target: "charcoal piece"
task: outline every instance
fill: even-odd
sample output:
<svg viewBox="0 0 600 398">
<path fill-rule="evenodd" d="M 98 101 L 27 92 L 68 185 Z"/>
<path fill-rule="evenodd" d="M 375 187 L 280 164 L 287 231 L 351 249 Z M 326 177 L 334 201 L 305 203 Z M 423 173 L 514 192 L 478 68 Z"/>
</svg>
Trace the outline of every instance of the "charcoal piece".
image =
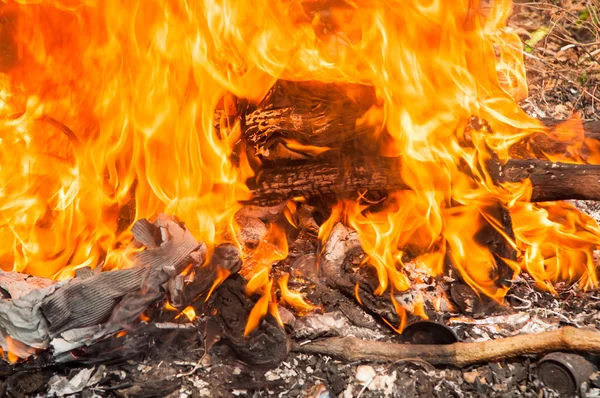
<svg viewBox="0 0 600 398">
<path fill-rule="evenodd" d="M 36 392 L 40 392 L 47 382 L 51 375 L 51 372 L 45 371 L 37 371 L 33 372 L 18 372 L 8 378 L 5 383 L 5 396 L 12 398 L 20 398 L 34 395 Z"/>
<path fill-rule="evenodd" d="M 326 379 L 330 388 L 332 393 L 336 396 L 338 396 L 345 390 L 347 386 L 347 382 L 349 379 L 348 375 L 345 375 L 341 372 L 333 371 L 329 366 L 326 370 Z"/>
<path fill-rule="evenodd" d="M 452 301 L 456 306 L 459 309 L 464 313 L 473 315 L 479 317 L 493 313 L 499 306 L 497 302 L 484 295 L 479 294 L 468 285 L 459 281 L 457 281 L 451 284 L 450 291 Z"/>
<path fill-rule="evenodd" d="M 338 222 L 334 227 L 324 247 L 320 263 L 321 274 L 329 286 L 340 291 L 348 297 L 356 299 L 357 293 L 363 307 L 370 313 L 380 317 L 395 325 L 399 323 L 399 318 L 388 295 L 378 296 L 373 294 L 378 284 L 377 275 L 372 267 L 362 266 L 355 270 L 355 260 L 364 256 L 357 232 Z"/>
<path fill-rule="evenodd" d="M 513 269 L 506 263 L 505 259 L 516 261 L 517 255 L 516 251 L 513 247 L 509 245 L 503 234 L 514 240 L 514 235 L 511 216 L 507 208 L 499 203 L 493 203 L 485 206 L 485 213 L 490 217 L 494 218 L 502 228 L 502 232 L 498 231 L 491 223 L 486 221 L 476 237 L 478 243 L 486 246 L 492 254 L 496 263 L 493 273 L 489 278 L 495 282 L 498 287 L 510 286 L 514 273 Z"/>
<path fill-rule="evenodd" d="M 241 258 L 241 254 L 238 248 L 234 244 L 225 243 L 215 247 L 208 264 L 199 268 L 195 271 L 196 275 L 193 281 L 184 286 L 182 290 L 179 308 L 183 308 L 192 304 L 209 291 L 218 276 L 219 271 L 227 271 L 231 275 L 236 274 L 241 268 L 242 263 Z"/>
<path fill-rule="evenodd" d="M 249 314 L 255 302 L 244 294 L 245 282 L 241 276 L 235 275 L 224 282 L 216 291 L 209 302 L 209 306 L 216 313 L 214 317 L 222 329 L 223 342 L 229 346 L 240 360 L 249 364 L 263 368 L 275 367 L 286 358 L 290 350 L 290 342 L 284 330 L 271 315 L 265 316 L 257 329 L 244 337 L 244 331 Z"/>
</svg>

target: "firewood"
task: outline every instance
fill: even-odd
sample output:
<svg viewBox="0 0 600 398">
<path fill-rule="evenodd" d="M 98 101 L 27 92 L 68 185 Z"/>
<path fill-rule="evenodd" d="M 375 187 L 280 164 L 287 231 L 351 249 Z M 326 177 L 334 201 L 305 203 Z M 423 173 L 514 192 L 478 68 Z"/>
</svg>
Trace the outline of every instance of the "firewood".
<svg viewBox="0 0 600 398">
<path fill-rule="evenodd" d="M 462 367 L 477 363 L 494 361 L 528 355 L 540 355 L 555 351 L 576 351 L 600 354 L 600 332 L 596 329 L 579 329 L 572 327 L 565 327 L 557 330 L 534 334 L 527 334 L 492 340 L 482 342 L 456 343 L 448 345 L 422 345 L 400 344 L 376 341 L 368 341 L 352 337 L 335 337 L 306 343 L 294 343 L 292 350 L 298 352 L 326 355 L 348 362 L 361 361 L 399 361 L 411 359 L 419 359 L 435 365 L 447 365 Z"/>
<path fill-rule="evenodd" d="M 254 178 L 248 181 L 253 197 L 244 203 L 262 206 L 272 205 L 296 197 L 305 197 L 334 195 L 339 198 L 356 196 L 358 192 L 369 190 L 377 190 L 394 191 L 411 189 L 401 178 L 401 158 L 369 156 L 357 156 L 352 158 L 336 159 L 327 158 L 308 162 L 291 163 L 280 167 L 265 169 Z M 522 181 L 529 178 L 533 187 L 532 201 L 536 202 L 572 199 L 600 200 L 600 165 L 585 165 L 554 162 L 532 159 L 511 159 L 502 164 L 490 161 L 488 166 L 491 175 L 497 183 Z"/>
<path fill-rule="evenodd" d="M 357 149 L 364 154 L 375 155 L 380 144 L 376 138 L 378 129 L 385 131 L 385 127 L 360 122 L 369 109 L 378 108 L 383 109 L 376 96 L 373 86 L 354 84 L 337 84 L 306 81 L 298 82 L 279 80 L 257 107 L 239 105 L 245 105 L 244 100 L 238 100 L 238 106 L 227 111 L 216 109 L 213 125 L 219 130 L 225 112 L 231 120 L 238 117 L 241 122 L 244 138 L 248 145 L 251 155 L 260 157 L 264 161 L 309 159 L 311 154 L 285 144 L 292 139 L 300 144 L 321 147 L 331 147 L 342 152 Z M 557 140 L 552 137 L 553 128 L 564 121 L 558 120 L 546 119 L 541 121 L 551 129 L 549 134 L 543 133 L 530 135 L 510 150 L 513 157 L 533 157 L 547 160 L 545 153 L 560 154 L 564 152 L 567 145 L 575 142 L 564 142 L 564 137 Z M 600 121 L 583 122 L 585 137 L 597 141 L 600 137 Z"/>
<path fill-rule="evenodd" d="M 528 159 L 512 159 L 503 164 L 490 162 L 489 169 L 493 178 L 498 182 L 516 182 L 530 179 L 533 189 L 531 201 L 536 202 L 574 199 L 591 200 L 600 200 L 600 165 L 560 163 Z"/>
<path fill-rule="evenodd" d="M 270 160 L 278 158 L 303 159 L 311 156 L 285 146 L 285 141 L 291 139 L 305 145 L 323 147 L 334 146 L 339 147 L 362 137 L 373 135 L 375 129 L 371 126 L 357 127 L 357 120 L 377 101 L 374 87 L 360 84 L 346 84 L 324 83 L 313 81 L 298 82 L 278 80 L 256 109 L 249 109 L 243 116 L 244 136 L 251 149 L 264 160 Z"/>
</svg>

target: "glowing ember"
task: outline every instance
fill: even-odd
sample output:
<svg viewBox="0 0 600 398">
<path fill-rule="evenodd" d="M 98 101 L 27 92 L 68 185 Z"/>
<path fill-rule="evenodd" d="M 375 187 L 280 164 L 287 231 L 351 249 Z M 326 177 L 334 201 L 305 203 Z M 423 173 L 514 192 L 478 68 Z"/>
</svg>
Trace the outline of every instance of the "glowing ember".
<svg viewBox="0 0 600 398">
<path fill-rule="evenodd" d="M 485 224 L 501 232 L 501 222 L 489 209 L 498 203 L 507 207 L 513 215 L 515 239 L 506 238 L 521 254 L 513 268 L 527 271 L 546 290 L 557 280 L 578 281 L 584 288 L 598 285 L 591 253 L 600 243 L 599 225 L 564 203 L 528 204 L 531 187 L 526 183 L 495 186 L 485 169 L 492 153 L 507 159 L 509 147 L 526 136 L 547 131 L 540 122 L 527 116 L 516 103 L 527 95 L 520 39 L 504 28 L 512 7 L 510 0 L 496 0 L 493 5 L 477 0 L 435 1 L 339 1 L 295 0 L 276 2 L 264 0 L 132 1 L 23 0 L 0 5 L 0 17 L 5 22 L 0 38 L 11 50 L 11 59 L 0 63 L 0 267 L 52 278 L 72 277 L 75 269 L 104 262 L 107 269 L 129 266 L 128 255 L 138 249 L 131 246 L 130 224 L 134 219 L 165 213 L 178 216 L 197 239 L 211 247 L 235 235 L 233 215 L 250 196 L 244 180 L 252 174 L 243 151 L 235 148 L 242 132 L 239 123 L 229 125 L 226 118 L 235 112 L 230 93 L 254 101 L 261 99 L 277 79 L 370 84 L 376 90 L 378 102 L 357 123 L 372 126 L 382 154 L 402 158 L 402 178 L 412 190 L 394 193 L 377 212 L 350 200 L 339 204 L 318 233 L 323 241 L 339 219 L 358 231 L 367 258 L 362 266 L 374 267 L 378 277 L 377 295 L 389 294 L 402 323 L 392 326 L 400 331 L 406 322 L 405 309 L 393 296 L 412 287 L 403 265 L 405 252 L 417 253 L 414 263 L 430 276 L 441 274 L 446 253 L 467 284 L 500 302 L 508 290 L 493 279 L 497 260 L 476 237 Z M 278 319 L 275 289 L 278 284 L 284 302 L 305 313 L 313 308 L 301 295 L 288 289 L 286 276 L 274 285 L 270 267 L 288 256 L 286 232 L 273 223 L 266 238 L 252 252 L 246 252 L 242 275 L 248 279 L 247 293 L 259 295 L 244 334 L 253 331 L 268 312 Z M 312 156 L 330 150 L 289 140 L 287 146 Z M 581 131 L 579 121 L 571 121 L 556 132 L 572 139 Z M 577 145 L 569 147 L 570 160 L 583 160 Z M 223 111 L 218 133 L 214 127 L 215 108 Z M 487 123 L 478 129 L 468 127 L 473 116 Z M 423 316 L 422 303 L 409 310 Z M 191 321 L 196 314 L 186 308 L 183 312 Z M 211 292 L 227 275 L 221 272 Z M 590 154 L 585 160 L 596 161 L 599 154 Z"/>
</svg>

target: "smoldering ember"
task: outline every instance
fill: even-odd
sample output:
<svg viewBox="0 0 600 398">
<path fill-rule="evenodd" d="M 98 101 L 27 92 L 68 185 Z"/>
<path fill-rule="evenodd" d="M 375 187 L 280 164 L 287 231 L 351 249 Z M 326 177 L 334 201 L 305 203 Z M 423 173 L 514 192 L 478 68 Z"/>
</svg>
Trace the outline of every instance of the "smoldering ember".
<svg viewBox="0 0 600 398">
<path fill-rule="evenodd" d="M 600 352 L 598 274 L 600 257 L 600 126 L 598 93 L 600 42 L 599 9 L 594 1 L 426 0 L 174 0 L 25 0 L 0 2 L 0 390 L 2 396 L 163 397 L 521 397 L 600 396 Z"/>
</svg>

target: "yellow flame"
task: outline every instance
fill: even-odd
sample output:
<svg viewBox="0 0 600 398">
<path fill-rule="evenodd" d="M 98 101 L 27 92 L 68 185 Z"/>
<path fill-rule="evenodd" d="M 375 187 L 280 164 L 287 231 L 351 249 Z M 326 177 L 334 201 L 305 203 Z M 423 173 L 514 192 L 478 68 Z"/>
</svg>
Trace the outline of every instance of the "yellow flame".
<svg viewBox="0 0 600 398">
<path fill-rule="evenodd" d="M 510 0 L 481 1 L 477 0 L 362 0 L 331 2 L 307 0 L 272 1 L 266 0 L 131 1 L 109 0 L 22 0 L 0 4 L 0 43 L 5 50 L 0 66 L 0 268 L 56 278 L 70 277 L 76 268 L 104 263 L 107 269 L 130 266 L 130 222 L 141 217 L 151 218 L 161 212 L 179 216 L 194 235 L 210 247 L 233 234 L 233 216 L 250 194 L 244 182 L 252 173 L 241 138 L 241 122 L 228 120 L 235 114 L 235 97 L 259 102 L 278 79 L 367 84 L 373 86 L 378 100 L 356 123 L 373 127 L 381 154 L 401 158 L 401 177 L 410 190 L 394 193 L 378 212 L 351 201 L 343 204 L 345 221 L 359 232 L 361 243 L 380 280 L 376 293 L 407 290 L 411 285 L 404 272 L 403 257 L 409 252 L 429 274 L 440 274 L 446 250 L 465 281 L 480 291 L 500 301 L 507 289 L 496 287 L 490 275 L 496 265 L 488 249 L 475 238 L 492 217 L 485 208 L 491 202 L 507 205 L 515 221 L 515 245 L 523 255 L 519 265 L 550 291 L 556 279 L 579 280 L 584 288 L 598 285 L 591 252 L 598 244 L 598 226 L 571 207 L 559 204 L 528 204 L 532 189 L 528 182 L 495 186 L 485 167 L 493 153 L 504 160 L 512 145 L 532 135 L 550 136 L 567 143 L 567 155 L 547 154 L 549 158 L 600 162 L 599 149 L 584 139 L 590 153 L 582 150 L 581 131 L 574 121 L 551 131 L 522 111 L 516 102 L 528 95 L 519 36 L 505 28 L 513 7 Z M 254 253 L 245 253 L 243 275 L 248 278 L 248 291 L 262 295 L 250 316 L 254 328 L 274 304 L 269 268 L 288 254 L 285 234 L 274 229 Z M 315 155 L 322 150 L 288 141 L 292 147 Z M 334 220 L 321 227 L 319 239 L 326 239 Z M 480 127 L 470 126 L 473 117 L 486 122 Z M 342 206 L 332 214 L 331 221 L 342 217 Z"/>
<path fill-rule="evenodd" d="M 196 313 L 194 308 L 190 306 L 187 306 L 187 307 L 183 309 L 181 313 L 187 317 L 190 322 L 192 322 L 196 317 Z"/>
<path fill-rule="evenodd" d="M 217 268 L 217 276 L 211 286 L 209 290 L 205 299 L 205 302 L 207 302 L 216 288 L 230 275 L 230 270 L 221 268 Z"/>
</svg>

